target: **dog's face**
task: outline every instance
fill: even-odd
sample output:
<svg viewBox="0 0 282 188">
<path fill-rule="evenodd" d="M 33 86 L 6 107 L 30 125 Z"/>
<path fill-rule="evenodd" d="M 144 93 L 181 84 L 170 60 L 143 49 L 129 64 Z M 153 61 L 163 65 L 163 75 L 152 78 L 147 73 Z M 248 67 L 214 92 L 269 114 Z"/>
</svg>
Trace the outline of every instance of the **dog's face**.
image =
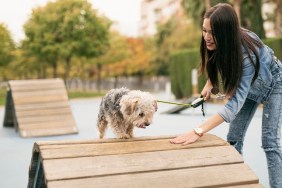
<svg viewBox="0 0 282 188">
<path fill-rule="evenodd" d="M 157 111 L 157 103 L 156 101 L 149 93 L 145 92 L 140 92 L 134 93 L 136 92 L 132 92 L 127 95 L 123 96 L 120 102 L 121 110 L 125 120 L 130 123 L 139 128 L 145 128 L 151 124 L 152 122 L 154 113 Z"/>
</svg>

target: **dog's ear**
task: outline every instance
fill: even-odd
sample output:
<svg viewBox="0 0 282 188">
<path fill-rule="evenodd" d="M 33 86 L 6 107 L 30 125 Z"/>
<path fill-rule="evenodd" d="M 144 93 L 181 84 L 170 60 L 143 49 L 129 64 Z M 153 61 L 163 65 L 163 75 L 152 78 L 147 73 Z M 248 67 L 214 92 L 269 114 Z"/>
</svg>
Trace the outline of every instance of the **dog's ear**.
<svg viewBox="0 0 282 188">
<path fill-rule="evenodd" d="M 157 100 L 154 100 L 153 103 L 154 109 L 155 107 L 155 111 L 156 113 L 158 108 L 157 104 Z"/>
<path fill-rule="evenodd" d="M 122 102 L 122 106 L 121 110 L 128 115 L 132 114 L 136 109 L 138 105 L 138 103 L 140 100 L 140 98 L 138 97 L 134 98 L 131 98 L 125 99 L 122 101 L 120 102 Z"/>
</svg>

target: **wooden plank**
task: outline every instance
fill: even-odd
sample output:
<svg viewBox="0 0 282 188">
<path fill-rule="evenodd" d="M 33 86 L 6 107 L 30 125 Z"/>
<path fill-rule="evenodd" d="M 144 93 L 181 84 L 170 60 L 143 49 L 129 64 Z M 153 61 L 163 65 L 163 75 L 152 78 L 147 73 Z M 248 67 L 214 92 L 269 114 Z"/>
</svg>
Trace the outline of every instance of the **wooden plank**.
<svg viewBox="0 0 282 188">
<path fill-rule="evenodd" d="M 73 119 L 66 119 L 68 120 L 60 121 L 43 122 L 32 123 L 26 124 L 21 124 L 21 127 L 20 125 L 19 130 L 23 131 L 26 130 L 43 129 L 54 128 L 58 127 L 62 127 L 75 126 L 75 123 Z"/>
<path fill-rule="evenodd" d="M 47 149 L 52 148 L 50 149 L 65 147 L 65 145 L 87 144 L 108 143 L 126 142 L 141 141 L 149 141 L 165 139 L 170 139 L 176 137 L 175 135 L 163 135 L 161 136 L 148 136 L 136 137 L 129 139 L 108 138 L 106 139 L 89 139 L 69 140 L 59 140 L 43 141 L 39 141 L 35 142 L 34 147 L 39 149 L 36 150 L 44 149 Z M 217 136 L 206 133 L 205 136 L 207 138 L 213 139 L 217 139 L 222 140 L 222 139 L 217 137 Z"/>
<path fill-rule="evenodd" d="M 19 111 L 16 112 L 16 116 L 19 118 L 24 118 L 37 116 L 42 116 L 59 115 L 68 114 L 72 114 L 71 108 L 69 107 L 62 107 L 64 108 L 58 107 L 60 108 L 46 109 L 44 108 L 35 110 Z"/>
<path fill-rule="evenodd" d="M 66 90 L 65 86 L 62 84 L 50 83 L 52 84 L 46 85 L 41 84 L 39 85 L 34 85 L 28 84 L 30 85 L 15 86 L 17 87 L 13 86 L 10 86 L 10 88 L 12 88 L 14 92 L 20 93 L 25 92 L 33 92 L 40 91 L 57 90 Z"/>
<path fill-rule="evenodd" d="M 63 108 L 70 107 L 70 105 L 69 101 L 58 101 L 52 102 L 51 100 L 51 102 L 32 104 L 17 104 L 15 107 L 15 108 L 17 112 L 24 111 L 33 110 L 44 109 L 42 108 L 46 109 Z"/>
<path fill-rule="evenodd" d="M 144 141 L 164 140 L 166 139 L 167 140 L 173 138 L 174 138 L 179 135 L 164 135 L 160 136 L 148 136 L 136 137 L 128 139 L 111 138 L 103 139 L 84 139 L 74 140 L 57 140 L 45 141 L 41 141 L 35 142 L 34 146 L 35 146 L 41 149 L 47 149 L 52 148 L 50 149 L 57 148 L 66 147 L 65 145 L 85 144 L 90 144 L 109 143 L 129 142 Z M 212 134 L 207 133 L 201 138 L 199 139 L 204 140 L 208 140 L 216 142 L 223 143 L 222 145 L 230 145 L 225 140 L 217 136 Z M 195 146 L 195 143 L 191 144 Z"/>
<path fill-rule="evenodd" d="M 31 118 L 29 117 L 24 117 L 18 118 L 19 125 L 20 124 L 27 124 L 39 122 L 44 122 L 61 121 L 65 121 L 69 119 L 73 119 L 73 118 L 72 114 L 57 114 L 59 115 L 43 116 L 35 116 Z"/>
<path fill-rule="evenodd" d="M 216 147 L 196 148 L 177 150 L 151 152 L 135 153 L 119 155 L 114 155 L 90 157 L 69 158 L 45 160 L 43 161 L 45 172 L 45 176 L 48 181 L 54 180 L 78 178 L 100 176 L 106 176 L 110 175 L 136 173 L 165 170 L 202 167 L 214 165 L 218 165 L 240 163 L 244 162 L 241 156 L 233 147 L 227 146 L 220 146 Z"/>
<path fill-rule="evenodd" d="M 70 134 L 74 134 L 78 132 L 78 131 L 77 127 L 73 126 L 65 126 L 63 127 L 48 128 L 42 129 L 33 129 L 21 130 L 20 132 L 20 136 L 25 137 L 33 137 L 46 136 L 61 135 Z"/>
<path fill-rule="evenodd" d="M 79 187 L 88 188 L 95 186 L 100 188 L 105 187 L 133 187 L 137 188 L 158 187 L 176 188 L 189 187 L 217 187 L 235 185 L 254 184 L 258 184 L 258 179 L 247 165 L 240 163 L 241 164 L 224 165 L 218 166 L 214 166 L 199 168 L 186 169 L 182 169 L 163 171 L 157 171 L 145 173 L 137 173 L 117 175 L 98 177 L 91 177 L 85 178 L 73 179 L 54 181 L 47 181 L 48 188 L 66 187 L 71 188 L 75 188 Z"/>
<path fill-rule="evenodd" d="M 16 105 L 21 104 L 25 104 L 42 103 L 48 102 L 61 101 L 68 100 L 68 96 L 66 95 L 47 95 L 43 96 L 30 96 L 26 97 L 14 98 L 14 104 Z"/>
<path fill-rule="evenodd" d="M 58 85 L 56 86 L 61 85 L 59 86 L 64 85 L 64 83 L 62 79 L 56 78 L 58 79 L 36 79 L 20 80 L 10 80 L 8 84 L 10 84 L 8 85 L 14 88 L 18 88 L 16 87 L 20 88 L 21 87 L 32 86 L 30 85 L 41 87 L 39 86 L 45 85 L 43 86 L 54 85 Z"/>
<path fill-rule="evenodd" d="M 246 184 L 248 185 L 243 185 L 231 186 L 227 186 L 225 187 L 225 186 L 221 188 L 263 188 L 264 187 L 260 184 Z"/>
<path fill-rule="evenodd" d="M 67 93 L 65 89 L 63 88 L 59 88 L 61 89 L 55 89 L 51 90 L 49 89 L 43 90 L 39 89 L 41 90 L 30 91 L 30 90 L 23 92 L 14 92 L 13 90 L 13 98 L 14 98 L 18 99 L 16 98 L 26 97 L 37 96 L 54 95 L 67 95 Z"/>
<path fill-rule="evenodd" d="M 98 142 L 82 144 L 73 142 L 73 144 L 69 144 L 63 145 L 65 144 L 53 145 L 46 145 L 40 146 L 41 153 L 42 159 L 57 159 L 71 157 L 83 157 L 107 155 L 121 154 L 146 152 L 153 151 L 174 150 L 179 149 L 194 148 L 215 146 L 219 146 L 228 145 L 226 141 L 217 137 L 207 134 L 199 139 L 198 141 L 193 144 L 182 146 L 183 145 L 170 144 L 169 139 L 149 140 L 142 140 L 138 141 L 129 139 L 124 142 L 111 142 L 102 144 Z"/>
<path fill-rule="evenodd" d="M 12 80 L 8 82 L 9 87 L 15 92 L 18 93 L 25 91 L 31 91 L 50 90 L 65 90 L 66 88 L 64 84 L 63 80 L 59 79 L 37 79 L 33 80 Z"/>
</svg>

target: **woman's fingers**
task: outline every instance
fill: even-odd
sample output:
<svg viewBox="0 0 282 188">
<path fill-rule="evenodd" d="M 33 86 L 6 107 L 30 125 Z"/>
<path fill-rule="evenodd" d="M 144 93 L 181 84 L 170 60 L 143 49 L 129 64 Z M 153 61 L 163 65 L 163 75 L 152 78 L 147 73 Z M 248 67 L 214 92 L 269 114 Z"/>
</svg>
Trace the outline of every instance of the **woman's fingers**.
<svg viewBox="0 0 282 188">
<path fill-rule="evenodd" d="M 185 140 L 182 136 L 178 136 L 180 137 L 177 137 L 173 139 L 170 140 L 171 143 L 178 144 L 185 142 Z"/>
<path fill-rule="evenodd" d="M 170 143 L 175 144 L 180 144 L 185 145 L 195 142 L 199 137 L 198 135 L 194 135 L 196 134 L 192 131 L 191 131 L 187 132 L 187 133 L 174 138 L 170 140 Z"/>
<path fill-rule="evenodd" d="M 204 99 L 206 101 L 210 99 L 211 93 L 210 91 L 207 91 L 205 96 Z"/>
</svg>

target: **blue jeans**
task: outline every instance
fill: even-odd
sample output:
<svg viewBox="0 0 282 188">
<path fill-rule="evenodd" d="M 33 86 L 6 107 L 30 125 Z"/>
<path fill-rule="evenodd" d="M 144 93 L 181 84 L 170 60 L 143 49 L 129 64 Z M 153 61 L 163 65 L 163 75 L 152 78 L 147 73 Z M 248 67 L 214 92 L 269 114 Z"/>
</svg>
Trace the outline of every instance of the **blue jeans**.
<svg viewBox="0 0 282 188">
<path fill-rule="evenodd" d="M 278 78 L 278 81 L 269 97 L 267 102 L 263 105 L 262 128 L 262 147 L 265 153 L 267 161 L 268 168 L 269 182 L 271 188 L 282 188 L 282 155 L 280 142 L 281 136 L 282 112 L 282 81 L 279 81 L 282 77 L 280 74 L 281 78 Z M 258 103 L 247 98 L 242 108 L 232 123 L 230 123 L 229 131 L 227 137 L 227 141 L 236 148 L 237 151 L 242 154 L 243 143 L 246 132 L 251 120 L 253 117 L 258 106 Z"/>
</svg>

